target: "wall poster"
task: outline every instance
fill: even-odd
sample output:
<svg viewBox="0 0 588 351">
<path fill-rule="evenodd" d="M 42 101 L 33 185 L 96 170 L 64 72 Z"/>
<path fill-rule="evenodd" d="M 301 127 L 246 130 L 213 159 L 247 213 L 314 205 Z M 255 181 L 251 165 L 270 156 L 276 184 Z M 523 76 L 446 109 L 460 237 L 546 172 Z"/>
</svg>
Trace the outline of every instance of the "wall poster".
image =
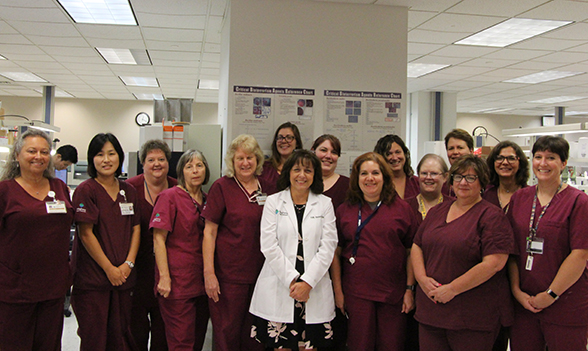
<svg viewBox="0 0 588 351">
<path fill-rule="evenodd" d="M 362 153 L 373 150 L 376 142 L 379 138 L 387 134 L 398 134 L 402 136 L 401 119 L 403 115 L 401 103 L 401 93 L 356 91 L 324 90 L 324 106 L 325 114 L 324 129 L 325 133 L 337 136 L 341 141 L 343 151 Z"/>
<path fill-rule="evenodd" d="M 271 147 L 273 136 L 277 127 L 283 123 L 289 121 L 298 126 L 302 137 L 303 146 L 309 149 L 313 141 L 314 125 L 314 109 L 315 89 L 269 87 L 233 86 L 233 133 L 234 137 L 240 134 L 250 134 L 255 137 L 266 155 L 271 154 Z"/>
</svg>

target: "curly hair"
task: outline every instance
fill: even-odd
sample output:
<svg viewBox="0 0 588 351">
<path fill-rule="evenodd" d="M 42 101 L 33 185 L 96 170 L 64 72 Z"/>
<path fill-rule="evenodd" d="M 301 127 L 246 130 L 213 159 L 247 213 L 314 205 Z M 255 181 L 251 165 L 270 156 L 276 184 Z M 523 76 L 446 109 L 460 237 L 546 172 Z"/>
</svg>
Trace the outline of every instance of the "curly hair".
<svg viewBox="0 0 588 351">
<path fill-rule="evenodd" d="M 257 176 L 261 175 L 263 168 L 264 156 L 262 151 L 257 141 L 254 136 L 247 134 L 241 134 L 236 137 L 231 143 L 228 148 L 225 159 L 226 168 L 224 174 L 229 177 L 235 177 L 234 157 L 238 149 L 240 149 L 244 152 L 250 154 L 254 154 L 256 158 L 257 162 L 255 173 Z"/>
<path fill-rule="evenodd" d="M 388 134 L 378 140 L 375 147 L 373 151 L 381 155 L 386 160 L 393 143 L 398 144 L 404 152 L 405 162 L 403 167 L 403 171 L 407 177 L 413 176 L 414 172 L 411 166 L 411 161 L 410 152 L 403 140 L 398 135 L 392 134 Z"/>
<path fill-rule="evenodd" d="M 49 150 L 51 152 L 51 140 L 47 134 L 41 130 L 30 128 L 19 136 L 14 144 L 6 162 L 6 165 L 2 174 L 1 180 L 15 179 L 21 175 L 20 165 L 18 161 L 18 157 L 24 146 L 26 138 L 33 137 L 43 137 L 47 142 Z M 43 176 L 49 179 L 54 178 L 54 166 L 52 157 L 49 157 L 49 162 L 48 167 L 43 171 Z"/>
<path fill-rule="evenodd" d="M 495 186 L 499 186 L 500 180 L 495 168 L 495 162 L 502 149 L 510 147 L 514 150 L 519 160 L 519 167 L 515 175 L 515 183 L 521 187 L 526 185 L 530 175 L 529 162 L 523 151 L 518 144 L 507 140 L 499 143 L 492 149 L 486 161 L 489 169 L 489 183 Z"/>
<path fill-rule="evenodd" d="M 301 149 L 303 148 L 301 136 L 300 132 L 297 126 L 290 122 L 285 122 L 278 127 L 275 132 L 274 137 L 272 140 L 272 144 L 271 149 L 272 149 L 272 153 L 270 157 L 270 161 L 273 167 L 277 170 L 281 162 L 281 156 L 278 151 L 277 146 L 277 139 L 280 130 L 288 128 L 291 129 L 294 135 L 296 142 L 295 150 Z"/>
<path fill-rule="evenodd" d="M 140 161 L 143 166 L 149 152 L 156 150 L 160 150 L 164 153 L 168 163 L 171 159 L 172 153 L 167 143 L 162 140 L 158 139 L 152 139 L 154 140 L 149 140 L 144 143 L 141 147 L 140 152 Z"/>
</svg>

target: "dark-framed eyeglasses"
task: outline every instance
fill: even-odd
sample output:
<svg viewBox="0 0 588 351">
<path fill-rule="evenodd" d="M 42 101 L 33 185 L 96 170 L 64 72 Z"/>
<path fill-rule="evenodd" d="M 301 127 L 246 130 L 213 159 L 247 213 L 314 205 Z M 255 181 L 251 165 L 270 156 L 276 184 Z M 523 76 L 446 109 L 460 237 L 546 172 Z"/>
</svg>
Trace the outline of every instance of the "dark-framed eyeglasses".
<svg viewBox="0 0 588 351">
<path fill-rule="evenodd" d="M 289 143 L 295 140 L 295 137 L 292 135 L 287 135 L 285 136 L 279 135 L 276 137 L 276 141 L 281 142 L 285 141 Z"/>
<path fill-rule="evenodd" d="M 474 183 L 478 178 L 478 176 L 476 175 L 466 175 L 454 174 L 452 178 L 454 182 L 460 183 L 463 180 L 461 179 L 465 179 L 467 183 Z"/>
<path fill-rule="evenodd" d="M 510 156 L 506 156 L 498 155 L 497 157 L 496 155 L 495 162 L 497 163 L 501 163 L 505 160 L 509 163 L 513 163 L 519 160 L 519 157 L 511 155 Z"/>
</svg>

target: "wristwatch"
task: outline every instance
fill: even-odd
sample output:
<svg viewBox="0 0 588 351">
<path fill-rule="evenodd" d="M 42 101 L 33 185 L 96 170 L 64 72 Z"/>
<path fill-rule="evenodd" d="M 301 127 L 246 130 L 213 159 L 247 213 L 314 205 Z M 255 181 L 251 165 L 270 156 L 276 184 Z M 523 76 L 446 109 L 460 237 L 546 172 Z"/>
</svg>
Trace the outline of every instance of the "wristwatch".
<svg viewBox="0 0 588 351">
<path fill-rule="evenodd" d="M 547 289 L 545 292 L 555 300 L 558 300 L 559 299 L 559 295 L 558 295 L 550 289 Z"/>
<path fill-rule="evenodd" d="M 406 291 L 407 290 L 415 291 L 416 289 L 416 285 L 407 285 L 406 287 Z"/>
<path fill-rule="evenodd" d="M 132 269 L 134 268 L 135 264 L 133 262 L 129 261 L 125 261 L 126 264 Z"/>
</svg>

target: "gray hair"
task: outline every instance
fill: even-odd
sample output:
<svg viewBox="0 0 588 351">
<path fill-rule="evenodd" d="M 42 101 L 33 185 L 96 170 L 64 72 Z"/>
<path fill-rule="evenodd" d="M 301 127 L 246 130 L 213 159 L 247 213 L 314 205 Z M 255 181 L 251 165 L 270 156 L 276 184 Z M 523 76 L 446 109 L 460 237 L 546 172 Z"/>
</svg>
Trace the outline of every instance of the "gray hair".
<svg viewBox="0 0 588 351">
<path fill-rule="evenodd" d="M 448 175 L 447 174 L 449 170 L 447 165 L 443 158 L 436 154 L 430 153 L 425 155 L 424 155 L 420 161 L 417 166 L 417 176 L 420 171 L 421 167 L 427 160 L 431 159 L 435 159 L 439 164 L 441 170 L 444 175 Z"/>
<path fill-rule="evenodd" d="M 196 158 L 203 162 L 205 169 L 205 178 L 202 184 L 203 185 L 207 184 L 209 180 L 210 176 L 210 171 L 208 163 L 204 155 L 198 150 L 190 149 L 185 152 L 180 158 L 177 165 L 176 169 L 177 177 L 178 184 L 185 188 L 186 188 L 185 180 L 183 170 L 187 163 L 188 163 L 194 158 Z"/>
<path fill-rule="evenodd" d="M 52 146 L 51 140 L 45 132 L 37 129 L 30 128 L 20 135 L 14 144 L 11 152 L 10 153 L 0 180 L 4 180 L 15 179 L 21 175 L 20 165 L 17 158 L 24 146 L 26 137 L 41 137 L 46 140 L 50 151 Z M 43 174 L 44 177 L 50 179 L 54 177 L 54 166 L 52 157 L 49 157 L 49 163 Z"/>
<path fill-rule="evenodd" d="M 241 134 L 234 139 L 229 146 L 227 153 L 225 157 L 225 162 L 226 166 L 225 175 L 229 177 L 235 177 L 234 163 L 233 159 L 236 153 L 239 148 L 246 153 L 253 154 L 256 156 L 257 162 L 257 166 L 255 172 L 257 176 L 261 175 L 263 169 L 264 157 L 263 153 L 256 139 L 252 135 L 246 134 Z"/>
</svg>

